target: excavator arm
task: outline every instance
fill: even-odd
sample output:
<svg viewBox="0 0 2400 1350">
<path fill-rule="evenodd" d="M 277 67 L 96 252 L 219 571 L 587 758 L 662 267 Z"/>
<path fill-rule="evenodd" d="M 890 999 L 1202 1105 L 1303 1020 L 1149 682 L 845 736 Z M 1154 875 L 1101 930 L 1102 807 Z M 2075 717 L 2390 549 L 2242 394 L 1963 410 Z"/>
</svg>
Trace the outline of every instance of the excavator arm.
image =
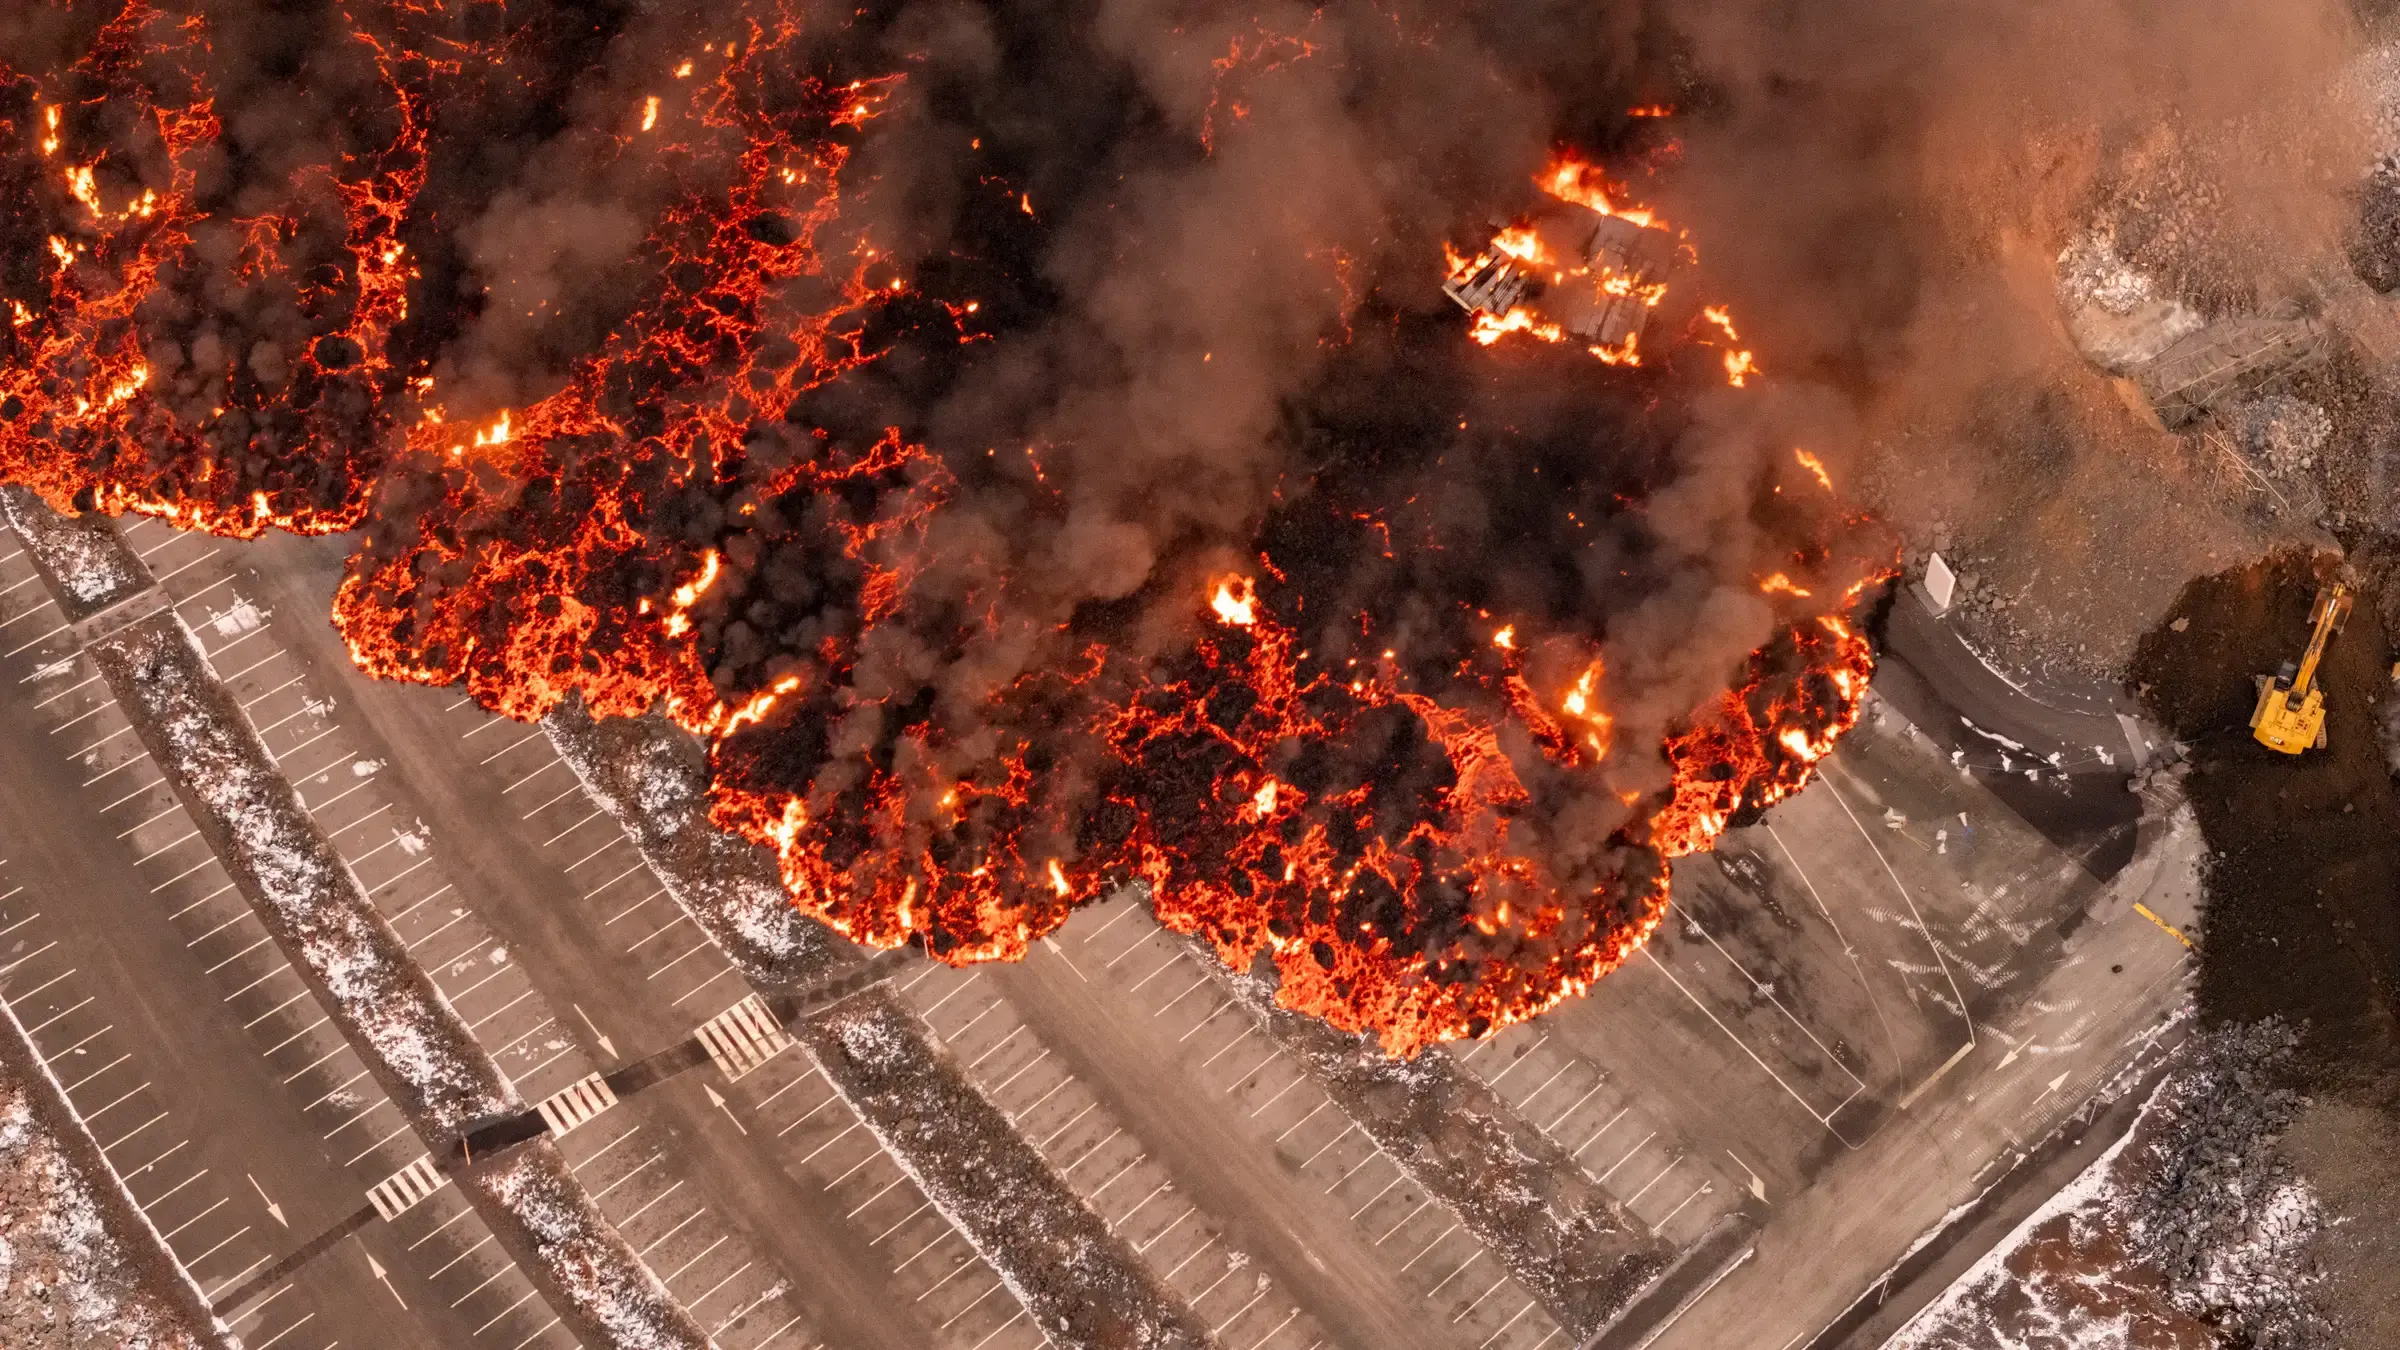
<svg viewBox="0 0 2400 1350">
<path fill-rule="evenodd" d="M 2311 612 L 2312 636 L 2301 663 L 2271 677 L 2259 677 L 2259 696 L 2250 721 L 2255 739 L 2272 750 L 2294 755 L 2324 744 L 2325 712 L 2322 691 L 2316 687 L 2316 673 L 2329 642 L 2348 614 L 2352 600 L 2347 585 L 2337 582 L 2318 594 Z"/>
<path fill-rule="evenodd" d="M 2312 615 L 2314 630 L 2293 684 L 2294 691 L 2305 693 L 2312 689 L 2316 672 L 2329 641 L 2345 619 L 2350 609 L 2351 598 L 2346 586 L 2336 582 L 2329 590 L 2320 594 Z"/>
</svg>

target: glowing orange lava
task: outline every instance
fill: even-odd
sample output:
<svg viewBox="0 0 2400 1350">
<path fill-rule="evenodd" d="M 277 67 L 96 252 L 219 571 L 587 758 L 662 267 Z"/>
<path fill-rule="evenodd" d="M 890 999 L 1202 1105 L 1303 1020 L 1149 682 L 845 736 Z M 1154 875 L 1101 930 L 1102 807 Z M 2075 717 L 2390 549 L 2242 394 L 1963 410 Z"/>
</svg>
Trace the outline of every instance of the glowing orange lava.
<svg viewBox="0 0 2400 1350">
<path fill-rule="evenodd" d="M 1120 634 L 1013 615 L 1006 576 L 937 592 L 927 576 L 976 576 L 972 544 L 938 528 L 975 487 L 958 461 L 893 429 L 838 432 L 804 418 L 809 397 L 875 365 L 898 314 L 957 348 L 981 302 L 933 297 L 841 222 L 854 154 L 896 83 L 810 80 L 797 5 L 745 5 L 742 38 L 664 60 L 610 97 L 606 141 L 660 204 L 604 340 L 508 406 L 472 405 L 408 347 L 412 305 L 429 291 L 413 248 L 445 93 L 505 69 L 506 43 L 467 43 L 459 5 L 403 0 L 344 16 L 382 98 L 371 147 L 334 153 L 232 216 L 202 186 L 222 131 L 206 78 L 209 23 L 133 0 L 70 69 L 41 83 L 0 71 L 0 237 L 24 257 L 0 327 L 0 473 L 64 508 L 144 513 L 223 535 L 361 530 L 333 615 L 359 667 L 380 677 L 458 686 L 492 711 L 533 720 L 572 696 L 603 717 L 660 709 L 708 748 L 712 820 L 770 849 L 798 906 L 863 944 L 919 943 L 949 962 L 1016 957 L 1085 903 L 1143 881 L 1162 920 L 1240 965 L 1271 958 L 1286 1002 L 1404 1053 L 1523 1020 L 1583 989 L 1638 948 L 1667 905 L 1669 863 L 1798 787 L 1856 717 L 1873 659 L 1855 627 L 1863 586 L 1818 549 L 1718 583 L 1775 626 L 1730 688 L 1655 741 L 1610 695 L 1625 671 L 1588 615 L 1443 613 L 1431 640 L 1386 625 L 1345 662 L 1310 652 L 1301 634 L 1370 624 L 1320 616 L 1263 545 L 1161 570 L 1144 599 L 1162 622 Z M 1487 298 L 1522 281 L 1540 296 L 1476 313 L 1473 339 L 1571 341 L 1612 366 L 1692 351 L 1696 325 L 1644 335 L 1675 240 L 1586 159 L 1561 154 L 1535 180 L 1561 215 L 1512 224 L 1447 277 Z M 179 286 L 249 287 L 306 338 L 228 354 L 173 328 Z M 1310 36 L 1236 37 L 1216 71 L 1202 152 L 1246 122 L 1250 84 L 1317 55 Z M 982 642 L 1064 655 L 973 687 L 903 688 L 890 673 Z M 1046 230 L 1023 187 L 1005 186 L 1009 229 Z M 1735 387 L 1758 372 L 1743 350 L 1723 357 Z M 1384 524 L 1382 557 L 1410 547 Z"/>
</svg>

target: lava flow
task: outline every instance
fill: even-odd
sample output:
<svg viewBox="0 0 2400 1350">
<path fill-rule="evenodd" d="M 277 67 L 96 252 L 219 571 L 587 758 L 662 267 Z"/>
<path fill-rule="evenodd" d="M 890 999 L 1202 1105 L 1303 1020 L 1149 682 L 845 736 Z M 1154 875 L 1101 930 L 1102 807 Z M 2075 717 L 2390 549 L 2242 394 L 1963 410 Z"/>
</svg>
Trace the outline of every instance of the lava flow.
<svg viewBox="0 0 2400 1350">
<path fill-rule="evenodd" d="M 1142 882 L 1160 918 L 1242 967 L 1271 958 L 1286 1002 L 1405 1054 L 1532 1017 L 1627 958 L 1664 913 L 1670 864 L 1799 786 L 1855 718 L 1873 665 L 1858 611 L 1880 572 L 1823 464 L 1757 418 L 1756 366 L 1721 306 L 1668 337 L 1645 331 L 1691 246 L 1608 197 L 1596 158 L 1562 154 L 1535 179 L 1549 204 L 1447 277 L 1473 327 L 1424 306 L 1425 228 L 1393 242 L 1366 201 L 1312 217 L 1292 205 L 1328 176 L 1278 129 L 1345 102 L 1314 97 L 1351 62 L 1446 73 L 1436 34 L 1279 37 L 1230 106 L 1159 112 L 1119 89 L 1120 152 L 1177 168 L 1137 182 L 1005 111 L 974 122 L 942 84 L 994 77 L 936 50 L 901 80 L 862 29 L 812 33 L 792 6 L 756 0 L 704 27 L 620 13 L 605 69 L 584 30 L 426 0 L 311 12 L 311 28 L 223 23 L 135 3 L 82 6 L 39 68 L 0 74 L 0 473 L 67 509 L 140 512 L 221 534 L 360 532 L 333 615 L 363 670 L 465 690 L 489 710 L 534 720 L 572 697 L 603 717 L 660 711 L 707 744 L 714 820 L 774 850 L 796 904 L 856 940 L 963 961 L 1015 958 L 1089 902 Z M 241 62 L 265 60 L 324 115 L 272 152 Z M 1574 341 L 1613 369 L 1495 342 L 1512 331 Z M 1090 41 L 1029 18 L 1020 48 Z M 1256 257 L 1268 280 L 1239 286 L 1218 274 Z M 1275 214 L 1240 195 L 1254 179 L 1275 183 Z M 1218 209 L 1256 239 L 1190 224 Z"/>
</svg>

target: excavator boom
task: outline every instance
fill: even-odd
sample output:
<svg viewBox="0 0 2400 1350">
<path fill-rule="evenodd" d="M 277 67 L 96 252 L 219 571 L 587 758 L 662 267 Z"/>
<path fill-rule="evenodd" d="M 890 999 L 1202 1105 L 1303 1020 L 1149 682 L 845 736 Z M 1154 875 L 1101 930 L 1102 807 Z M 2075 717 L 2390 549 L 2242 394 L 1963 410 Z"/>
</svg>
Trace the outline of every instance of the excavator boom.
<svg viewBox="0 0 2400 1350">
<path fill-rule="evenodd" d="M 2285 667 L 2290 673 L 2259 677 L 2258 697 L 2250 722 L 2256 740 L 2271 749 L 2293 755 L 2324 744 L 2325 711 L 2322 691 L 2317 687 L 2315 678 L 2325 650 L 2349 612 L 2351 597 L 2346 585 L 2336 582 L 2318 595 L 2311 611 L 2312 636 L 2299 667 Z"/>
<path fill-rule="evenodd" d="M 2313 616 L 2315 627 L 2293 685 L 2295 690 L 2305 693 L 2313 688 L 2315 674 L 2327 645 L 2349 612 L 2351 600 L 2346 588 L 2337 582 L 2328 592 L 2320 596 Z"/>
</svg>

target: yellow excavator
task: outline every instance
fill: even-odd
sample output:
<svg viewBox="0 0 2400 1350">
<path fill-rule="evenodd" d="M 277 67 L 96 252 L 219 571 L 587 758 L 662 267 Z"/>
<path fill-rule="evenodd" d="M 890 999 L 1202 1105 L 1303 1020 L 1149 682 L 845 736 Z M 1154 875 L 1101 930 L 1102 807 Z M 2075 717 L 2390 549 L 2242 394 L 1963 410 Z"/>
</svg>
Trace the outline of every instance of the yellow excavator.
<svg viewBox="0 0 2400 1350">
<path fill-rule="evenodd" d="M 2257 676 L 2258 698 L 2249 723 L 2258 742 L 2274 751 L 2294 755 L 2326 745 L 2324 695 L 2315 678 L 2325 648 L 2348 615 L 2353 600 L 2347 585 L 2336 582 L 2320 590 L 2311 609 L 2312 638 L 2297 668 L 2286 661 L 2273 677 Z"/>
</svg>

